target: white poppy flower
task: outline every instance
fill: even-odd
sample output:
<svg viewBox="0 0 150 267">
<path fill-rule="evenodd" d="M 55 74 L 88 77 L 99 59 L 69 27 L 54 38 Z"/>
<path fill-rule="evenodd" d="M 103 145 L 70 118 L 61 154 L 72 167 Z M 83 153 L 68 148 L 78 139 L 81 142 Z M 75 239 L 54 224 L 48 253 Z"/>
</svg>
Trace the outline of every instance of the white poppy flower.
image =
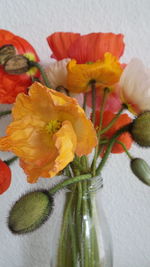
<svg viewBox="0 0 150 267">
<path fill-rule="evenodd" d="M 150 110 L 150 70 L 146 68 L 140 60 L 135 58 L 130 61 L 130 62 L 124 70 L 122 74 L 119 83 L 120 88 L 121 86 L 121 95 L 123 102 L 127 104 L 129 106 L 129 110 L 134 113 L 138 113 L 143 111 L 146 110 Z"/>
<path fill-rule="evenodd" d="M 49 64 L 49 65 L 45 70 L 51 85 L 53 89 L 58 88 L 56 87 L 61 86 L 65 87 L 67 86 L 66 83 L 67 71 L 66 67 L 68 63 L 71 60 L 69 59 L 62 59 L 64 60 L 57 61 L 53 63 Z"/>
</svg>

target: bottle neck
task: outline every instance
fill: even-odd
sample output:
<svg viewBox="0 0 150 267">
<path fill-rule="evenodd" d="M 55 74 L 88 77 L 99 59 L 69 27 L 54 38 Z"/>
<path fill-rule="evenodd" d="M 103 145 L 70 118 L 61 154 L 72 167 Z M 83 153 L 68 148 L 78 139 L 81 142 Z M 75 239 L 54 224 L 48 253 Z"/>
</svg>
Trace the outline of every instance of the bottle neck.
<svg viewBox="0 0 150 267">
<path fill-rule="evenodd" d="M 92 178 L 88 181 L 89 183 L 89 184 L 88 188 L 89 192 L 96 192 L 100 190 L 102 187 L 103 189 L 103 179 L 100 175 Z"/>
</svg>

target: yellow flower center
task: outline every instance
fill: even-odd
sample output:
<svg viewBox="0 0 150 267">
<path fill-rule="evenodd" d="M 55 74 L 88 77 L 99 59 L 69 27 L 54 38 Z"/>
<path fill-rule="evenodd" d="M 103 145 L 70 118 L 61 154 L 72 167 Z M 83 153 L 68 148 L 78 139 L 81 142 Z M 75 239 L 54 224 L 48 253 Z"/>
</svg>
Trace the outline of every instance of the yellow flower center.
<svg viewBox="0 0 150 267">
<path fill-rule="evenodd" d="M 37 68 L 36 67 L 32 67 L 32 69 L 31 67 L 27 73 L 29 76 L 34 76 L 36 74 L 37 70 Z M 29 59 L 29 60 L 34 61 L 36 60 L 35 55 L 32 53 L 25 53 L 24 56 Z"/>
<path fill-rule="evenodd" d="M 62 122 L 58 120 L 51 120 L 45 127 L 46 130 L 48 134 L 53 134 L 57 132 L 61 127 L 62 126 Z"/>
</svg>

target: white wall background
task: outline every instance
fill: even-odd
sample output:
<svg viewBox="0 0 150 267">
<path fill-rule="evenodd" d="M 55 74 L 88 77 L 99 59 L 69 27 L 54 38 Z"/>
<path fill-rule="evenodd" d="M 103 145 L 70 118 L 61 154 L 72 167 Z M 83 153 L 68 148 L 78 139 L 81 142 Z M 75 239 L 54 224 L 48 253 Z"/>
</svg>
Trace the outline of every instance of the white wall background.
<svg viewBox="0 0 150 267">
<path fill-rule="evenodd" d="M 50 52 L 45 38 L 50 34 L 56 31 L 71 31 L 84 33 L 95 32 L 107 32 L 124 33 L 126 46 L 123 62 L 128 62 L 130 58 L 136 56 L 143 60 L 150 68 L 150 0 L 144 0 L 63 0 L 0 0 L 0 28 L 9 30 L 27 39 L 35 48 L 43 62 L 48 62 Z M 104 206 L 112 234 L 114 249 L 114 267 L 150 267 L 150 189 L 138 181 L 132 174 L 129 169 L 129 163 L 128 158 L 124 155 L 113 155 L 110 159 L 103 173 L 104 182 L 103 197 Z M 21 237 L 13 236 L 8 230 L 6 226 L 6 218 L 12 202 L 16 200 L 25 191 L 32 186 L 26 183 L 25 177 L 17 162 L 12 165 L 13 179 L 10 189 L 5 194 L 0 196 L 0 267 L 49 267 L 49 254 L 51 250 L 49 237 L 51 229 L 51 225 L 55 223 L 54 221 L 49 221 L 40 229 L 30 235 Z M 135 146 L 131 150 L 135 156 L 139 156 L 145 158 L 150 164 L 150 150 L 143 150 Z M 41 187 L 49 185 L 52 181 L 42 180 L 38 184 L 31 187 Z M 3 131 L 10 118 L 1 120 L 1 135 Z M 7 157 L 7 153 L 0 155 L 2 158 Z M 0 109 L 3 110 L 5 106 L 1 105 Z"/>
</svg>

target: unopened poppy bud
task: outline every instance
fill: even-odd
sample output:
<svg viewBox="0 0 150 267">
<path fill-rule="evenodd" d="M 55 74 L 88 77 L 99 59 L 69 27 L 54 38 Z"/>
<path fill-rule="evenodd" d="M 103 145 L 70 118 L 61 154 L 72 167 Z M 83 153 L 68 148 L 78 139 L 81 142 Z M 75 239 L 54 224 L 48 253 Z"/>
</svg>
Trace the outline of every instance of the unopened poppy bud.
<svg viewBox="0 0 150 267">
<path fill-rule="evenodd" d="M 149 147 L 150 145 L 150 111 L 145 111 L 136 118 L 131 125 L 130 132 L 134 141 L 138 144 L 143 147 Z"/>
<path fill-rule="evenodd" d="M 17 55 L 15 56 L 14 56 L 10 58 L 6 61 L 4 65 L 4 69 L 7 73 L 12 74 L 21 74 L 26 72 L 30 69 L 29 62 L 29 61 L 25 56 L 21 55 Z"/>
<path fill-rule="evenodd" d="M 53 198 L 49 193 L 48 191 L 33 191 L 35 192 L 30 192 L 23 196 L 15 203 L 10 212 L 8 220 L 8 226 L 11 231 L 16 234 L 24 234 L 35 230 L 41 226 L 48 218 L 52 211 L 53 207 Z"/>
<path fill-rule="evenodd" d="M 131 168 L 136 177 L 140 179 L 143 183 L 150 186 L 150 168 L 148 164 L 147 165 L 146 161 L 140 158 L 135 158 L 131 160 Z"/>
<path fill-rule="evenodd" d="M 16 51 L 14 46 L 12 45 L 5 45 L 1 47 L 0 48 L 0 65 L 6 64 L 5 63 L 8 59 L 16 54 Z"/>
</svg>

